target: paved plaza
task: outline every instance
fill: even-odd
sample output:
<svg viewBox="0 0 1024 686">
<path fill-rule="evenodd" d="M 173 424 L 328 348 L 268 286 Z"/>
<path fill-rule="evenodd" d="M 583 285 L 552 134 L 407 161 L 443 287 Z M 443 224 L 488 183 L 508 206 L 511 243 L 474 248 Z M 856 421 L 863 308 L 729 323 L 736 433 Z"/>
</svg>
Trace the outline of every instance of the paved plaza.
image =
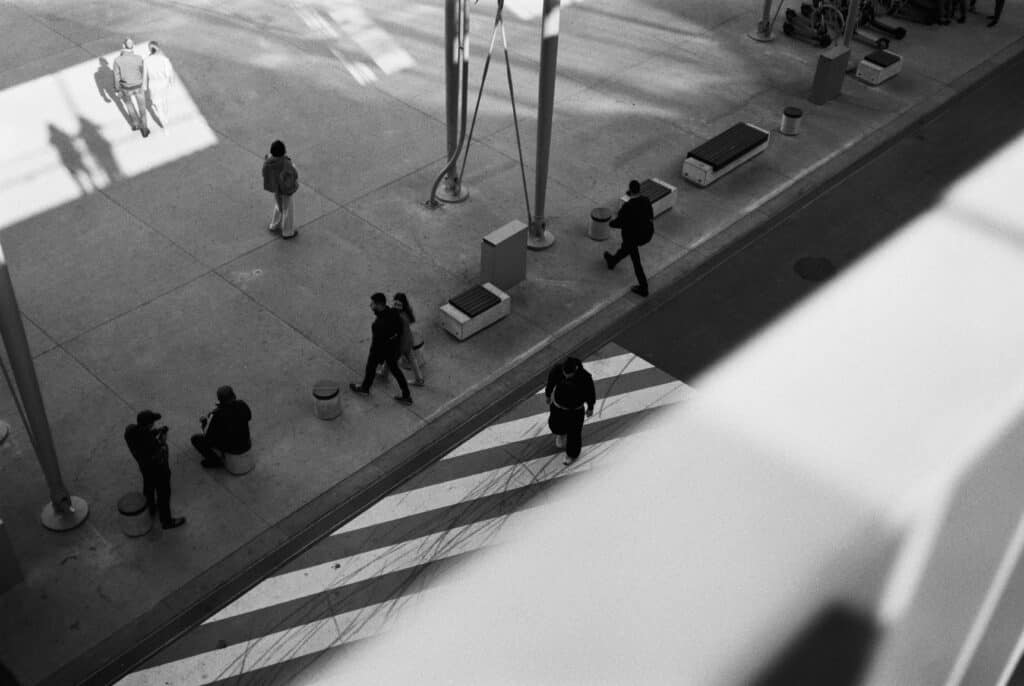
<svg viewBox="0 0 1024 686">
<path fill-rule="evenodd" d="M 771 43 L 752 41 L 762 4 L 753 0 L 563 0 L 546 213 L 556 244 L 527 256 L 527 279 L 511 289 L 512 315 L 463 343 L 439 329 L 439 306 L 478 281 L 481 237 L 510 221 L 527 219 L 502 55 L 495 51 L 466 168 L 467 202 L 431 210 L 422 205 L 445 158 L 444 3 L 408 0 L 184 1 L 8 0 L 0 7 L 0 240 L 14 281 L 65 481 L 91 508 L 86 524 L 66 534 L 49 533 L 38 523 L 47 489 L 9 390 L 0 387 L 0 415 L 13 429 L 0 452 L 0 514 L 25 580 L 0 596 L 0 662 L 23 684 L 73 684 L 189 609 L 227 600 L 221 589 L 245 570 L 472 416 L 516 389 L 620 316 L 651 303 L 724 247 L 749 233 L 1024 49 L 1024 15 L 1011 6 L 991 30 L 980 14 L 948 27 L 907 24 L 908 36 L 892 46 L 905 59 L 901 75 L 877 88 L 848 77 L 838 100 L 819 107 L 806 100 L 820 51 L 780 35 Z M 369 294 L 407 292 L 425 334 L 426 387 L 413 389 L 413 406 L 394 404 L 395 387 L 374 386 L 370 400 L 346 394 L 342 417 L 326 423 L 313 416 L 312 386 L 321 377 L 347 383 L 361 378 L 370 336 Z M 174 512 L 189 517 L 185 527 L 130 540 L 120 532 L 116 500 L 141 484 L 122 429 L 145 407 L 161 413 L 170 430 Z M 651 177 L 679 185 L 677 205 L 656 220 L 656 237 L 642 252 L 653 295 L 648 302 L 628 292 L 634 280 L 627 264 L 610 274 L 600 256 L 612 244 L 587 238 L 591 208 L 616 202 L 630 179 Z M 109 93 L 110 67 L 126 35 L 140 45 L 158 39 L 177 70 L 167 133 L 154 124 L 148 139 L 131 130 Z M 188 439 L 224 383 L 252 406 L 256 469 L 241 477 L 202 469 Z M 684 154 L 740 120 L 774 130 L 788 104 L 805 110 L 799 137 L 776 135 L 764 154 L 703 190 L 679 177 Z M 541 0 L 505 0 L 505 12 L 532 207 L 533 203 Z M 295 197 L 297 240 L 285 241 L 267 231 L 273 199 L 261 189 L 260 165 L 272 139 L 285 140 L 303 184 Z M 471 112 L 493 21 L 495 0 L 472 5 Z M 835 219 L 856 228 L 858 207 Z M 855 43 L 854 60 L 870 50 Z"/>
</svg>

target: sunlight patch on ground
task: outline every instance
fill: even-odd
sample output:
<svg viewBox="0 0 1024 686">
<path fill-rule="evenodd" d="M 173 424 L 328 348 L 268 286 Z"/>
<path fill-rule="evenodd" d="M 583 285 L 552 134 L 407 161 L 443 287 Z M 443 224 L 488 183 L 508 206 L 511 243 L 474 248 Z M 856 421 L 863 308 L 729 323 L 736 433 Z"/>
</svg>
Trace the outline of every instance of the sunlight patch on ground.
<svg viewBox="0 0 1024 686">
<path fill-rule="evenodd" d="M 148 117 L 151 134 L 147 139 L 132 130 L 114 95 L 112 65 L 118 53 L 114 52 L 21 84 L 0 92 L 0 112 L 4 112 L 0 136 L 0 230 L 85 195 L 101 190 L 122 179 L 130 178 L 218 143 L 216 137 L 179 78 L 168 96 L 169 134 L 165 135 L 150 113 Z M 139 54 L 146 41 L 140 41 Z"/>
<path fill-rule="evenodd" d="M 510 11 L 517 18 L 523 20 L 537 19 L 541 16 L 543 9 L 543 0 L 505 0 L 504 6 L 506 10 Z M 560 6 L 564 8 L 572 5 L 581 4 L 584 0 L 561 0 Z M 488 3 L 492 5 L 495 3 Z"/>
</svg>

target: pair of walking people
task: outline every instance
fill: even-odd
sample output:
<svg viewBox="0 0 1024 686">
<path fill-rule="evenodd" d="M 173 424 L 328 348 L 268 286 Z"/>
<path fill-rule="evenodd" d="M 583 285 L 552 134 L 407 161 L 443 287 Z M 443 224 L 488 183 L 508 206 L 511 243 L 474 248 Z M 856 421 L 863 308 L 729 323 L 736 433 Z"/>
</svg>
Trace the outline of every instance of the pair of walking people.
<svg viewBox="0 0 1024 686">
<path fill-rule="evenodd" d="M 361 383 L 350 383 L 350 388 L 354 393 L 368 397 L 379 365 L 384 364 L 399 386 L 401 394 L 393 398 L 402 405 L 411 405 L 413 401 L 407 380 L 399 365 L 399 360 L 402 355 L 403 345 L 403 333 L 408 330 L 408 322 L 398 310 L 388 306 L 387 298 L 383 293 L 377 292 L 371 295 L 370 304 L 375 316 L 371 329 L 371 344 L 365 368 L 364 376 Z M 422 376 L 415 366 L 418 385 L 422 385 Z M 408 338 L 411 342 L 411 333 Z"/>
<path fill-rule="evenodd" d="M 174 69 L 156 41 L 149 41 L 148 46 L 149 54 L 145 59 L 136 53 L 133 40 L 129 37 L 123 41 L 121 51 L 113 64 L 115 97 L 122 101 L 132 130 L 141 130 L 142 137 L 148 137 L 150 133 L 147 121 L 147 107 L 151 109 L 164 134 L 168 132 L 169 121 L 168 102 L 170 91 L 176 80 Z"/>
</svg>

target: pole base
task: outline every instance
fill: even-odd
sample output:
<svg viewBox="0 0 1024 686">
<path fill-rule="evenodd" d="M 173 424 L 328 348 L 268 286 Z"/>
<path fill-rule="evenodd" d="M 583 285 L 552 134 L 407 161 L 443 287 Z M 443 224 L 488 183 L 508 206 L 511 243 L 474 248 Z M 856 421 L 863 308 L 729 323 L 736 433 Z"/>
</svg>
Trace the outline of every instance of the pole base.
<svg viewBox="0 0 1024 686">
<path fill-rule="evenodd" d="M 527 248 L 533 250 L 541 250 L 549 248 L 555 241 L 555 236 L 550 232 L 543 228 L 541 228 L 539 233 L 535 233 L 534 227 L 528 232 L 527 239 Z"/>
<path fill-rule="evenodd" d="M 48 502 L 44 507 L 41 514 L 41 521 L 44 527 L 53 531 L 66 531 L 76 528 L 85 521 L 89 513 L 89 507 L 85 500 L 77 496 L 70 495 L 71 509 L 67 512 L 59 512 L 54 506 L 52 502 Z"/>
<path fill-rule="evenodd" d="M 759 42 L 772 42 L 775 38 L 775 36 L 770 29 L 764 32 L 763 33 L 760 28 L 755 32 L 750 32 L 747 34 L 749 38 Z"/>
<path fill-rule="evenodd" d="M 469 196 L 469 191 L 464 185 L 460 185 L 457 189 L 451 189 L 444 187 L 439 188 L 436 194 L 436 198 L 441 201 L 447 203 L 459 203 L 465 201 Z"/>
</svg>

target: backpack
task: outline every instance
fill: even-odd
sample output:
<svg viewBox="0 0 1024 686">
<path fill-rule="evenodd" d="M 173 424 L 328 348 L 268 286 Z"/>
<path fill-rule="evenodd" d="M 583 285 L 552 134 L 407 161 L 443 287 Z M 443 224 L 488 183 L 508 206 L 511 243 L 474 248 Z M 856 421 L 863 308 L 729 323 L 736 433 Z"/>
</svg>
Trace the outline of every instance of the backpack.
<svg viewBox="0 0 1024 686">
<path fill-rule="evenodd" d="M 287 157 L 284 161 L 282 169 L 279 175 L 278 184 L 279 192 L 284 195 L 292 195 L 297 191 L 299 186 L 298 181 L 298 171 Z"/>
</svg>

